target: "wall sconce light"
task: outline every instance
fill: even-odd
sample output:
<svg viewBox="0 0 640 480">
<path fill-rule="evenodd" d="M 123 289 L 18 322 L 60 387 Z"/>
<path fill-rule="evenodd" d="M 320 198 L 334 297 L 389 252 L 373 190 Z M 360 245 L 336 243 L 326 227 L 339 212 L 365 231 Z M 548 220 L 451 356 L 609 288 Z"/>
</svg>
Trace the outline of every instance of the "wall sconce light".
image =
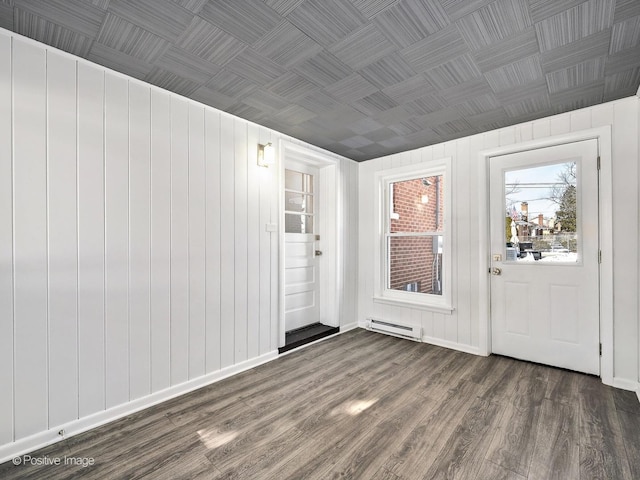
<svg viewBox="0 0 640 480">
<path fill-rule="evenodd" d="M 275 164 L 275 150 L 271 142 L 266 144 L 267 145 L 258 144 L 258 151 L 257 164 L 262 167 L 268 167 Z"/>
</svg>

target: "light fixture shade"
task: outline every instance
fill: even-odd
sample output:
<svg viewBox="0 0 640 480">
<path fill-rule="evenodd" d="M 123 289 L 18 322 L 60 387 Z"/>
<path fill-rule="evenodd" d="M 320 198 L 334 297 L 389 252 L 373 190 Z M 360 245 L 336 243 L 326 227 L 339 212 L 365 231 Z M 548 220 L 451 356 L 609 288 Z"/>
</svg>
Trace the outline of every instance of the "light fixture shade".
<svg viewBox="0 0 640 480">
<path fill-rule="evenodd" d="M 258 144 L 258 155 L 257 162 L 259 166 L 266 167 L 270 166 L 275 164 L 275 149 L 271 143 L 267 143 L 266 145 Z"/>
</svg>

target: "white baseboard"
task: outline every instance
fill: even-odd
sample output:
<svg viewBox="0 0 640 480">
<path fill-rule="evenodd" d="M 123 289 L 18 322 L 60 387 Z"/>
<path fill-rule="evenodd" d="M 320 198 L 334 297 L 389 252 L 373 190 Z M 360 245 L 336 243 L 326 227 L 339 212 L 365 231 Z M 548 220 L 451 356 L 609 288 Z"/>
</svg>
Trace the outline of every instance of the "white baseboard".
<svg viewBox="0 0 640 480">
<path fill-rule="evenodd" d="M 342 326 L 340 326 L 340 333 L 343 333 L 354 329 L 360 327 L 359 323 L 357 322 L 353 322 Z"/>
<path fill-rule="evenodd" d="M 451 349 L 475 355 L 482 356 L 486 356 L 481 353 L 479 347 L 469 346 L 471 345 L 462 344 L 428 336 L 423 336 L 422 341 L 429 344 Z"/>
<path fill-rule="evenodd" d="M 618 377 L 614 377 L 613 382 L 611 386 L 621 389 L 635 392 L 640 396 L 640 384 L 632 380 L 623 379 Z"/>
<path fill-rule="evenodd" d="M 219 381 L 231 376 L 250 369 L 278 358 L 278 352 L 274 351 L 263 355 L 225 368 L 135 400 L 50 429 L 0 447 L 0 464 L 19 456 L 23 455 L 108 423 L 152 406 Z M 59 431 L 64 431 L 64 436 L 58 435 Z"/>
</svg>

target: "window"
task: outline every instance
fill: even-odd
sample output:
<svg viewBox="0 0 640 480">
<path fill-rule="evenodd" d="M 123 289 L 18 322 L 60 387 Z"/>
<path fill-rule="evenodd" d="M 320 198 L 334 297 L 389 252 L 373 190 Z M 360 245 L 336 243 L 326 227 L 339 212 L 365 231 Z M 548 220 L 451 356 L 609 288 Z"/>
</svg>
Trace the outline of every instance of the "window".
<svg viewBox="0 0 640 480">
<path fill-rule="evenodd" d="M 451 312 L 450 289 L 450 246 L 449 217 L 451 196 L 447 185 L 449 160 L 442 160 L 421 168 L 414 165 L 378 173 L 378 203 L 380 210 L 378 230 L 381 234 L 377 254 L 377 277 L 376 301 L 406 304 L 442 311 Z"/>
</svg>

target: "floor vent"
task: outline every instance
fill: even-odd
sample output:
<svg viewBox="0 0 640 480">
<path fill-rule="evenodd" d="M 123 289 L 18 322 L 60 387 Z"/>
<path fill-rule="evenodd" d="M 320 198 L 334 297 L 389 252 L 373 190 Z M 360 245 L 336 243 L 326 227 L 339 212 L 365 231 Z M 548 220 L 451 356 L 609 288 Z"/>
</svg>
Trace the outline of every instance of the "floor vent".
<svg viewBox="0 0 640 480">
<path fill-rule="evenodd" d="M 413 325 L 401 324 L 384 321 L 376 319 L 368 319 L 368 329 L 372 331 L 391 335 L 416 341 L 422 341 L 422 336 L 421 327 Z"/>
</svg>

